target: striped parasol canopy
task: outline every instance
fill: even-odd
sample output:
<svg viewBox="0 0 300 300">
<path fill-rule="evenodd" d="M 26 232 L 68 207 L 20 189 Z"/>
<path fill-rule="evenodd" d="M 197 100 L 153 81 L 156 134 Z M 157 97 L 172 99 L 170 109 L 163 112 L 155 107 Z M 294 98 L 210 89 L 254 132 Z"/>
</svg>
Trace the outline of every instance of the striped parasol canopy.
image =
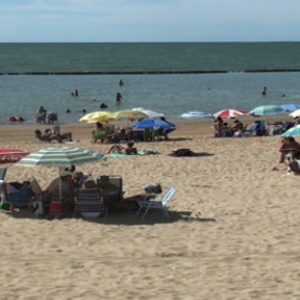
<svg viewBox="0 0 300 300">
<path fill-rule="evenodd" d="M 285 112 L 283 108 L 279 105 L 264 105 L 255 108 L 249 112 L 250 115 L 257 116 L 271 116 L 275 115 L 284 114 Z"/>
<path fill-rule="evenodd" d="M 245 110 L 228 109 L 224 109 L 222 110 L 217 112 L 213 114 L 214 118 L 216 118 L 220 117 L 225 119 L 228 118 L 233 118 L 245 115 Z"/>
<path fill-rule="evenodd" d="M 35 167 L 36 166 L 53 166 L 62 167 L 81 164 L 95 161 L 100 160 L 104 156 L 103 154 L 94 152 L 88 149 L 82 148 L 58 147 L 54 148 L 50 147 L 52 148 L 42 149 L 37 152 L 29 154 L 29 155 L 21 159 L 16 165 L 17 166 Z"/>
<path fill-rule="evenodd" d="M 297 125 L 289 129 L 281 135 L 284 137 L 289 137 L 300 136 L 300 125 Z"/>
<path fill-rule="evenodd" d="M 88 149 L 80 148 L 60 147 L 52 148 L 42 149 L 25 157 L 18 162 L 16 166 L 32 167 L 39 166 L 47 166 L 49 167 L 54 166 L 59 167 L 60 176 L 63 176 L 64 171 L 63 167 L 97 161 L 104 157 L 104 155 L 92 151 Z M 59 200 L 62 201 L 62 180 L 59 180 Z"/>
<path fill-rule="evenodd" d="M 147 109 L 141 108 L 143 107 L 139 107 L 137 108 L 133 108 L 132 111 L 138 111 L 144 113 L 147 117 L 152 119 L 155 118 L 159 118 L 164 117 L 164 114 L 154 111 Z"/>
</svg>

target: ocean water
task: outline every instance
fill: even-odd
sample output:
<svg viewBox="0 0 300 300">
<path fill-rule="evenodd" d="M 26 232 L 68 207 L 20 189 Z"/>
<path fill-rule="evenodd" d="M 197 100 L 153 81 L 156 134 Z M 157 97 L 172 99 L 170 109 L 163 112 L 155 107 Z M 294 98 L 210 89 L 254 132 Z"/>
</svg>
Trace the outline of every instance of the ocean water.
<svg viewBox="0 0 300 300">
<path fill-rule="evenodd" d="M 188 111 L 203 111 L 211 114 L 225 107 L 251 109 L 259 105 L 270 104 L 300 103 L 300 64 L 300 43 L 224 43 L 204 44 L 200 43 L 160 44 L 0 44 L 0 87 L 0 122 L 5 123 L 8 115 L 22 115 L 29 123 L 33 122 L 37 108 L 42 104 L 50 111 L 58 112 L 60 122 L 76 122 L 82 115 L 82 110 L 85 109 L 89 112 L 99 110 L 99 105 L 105 101 L 111 111 L 136 107 L 143 107 L 162 112 L 171 118 L 176 118 L 181 114 Z M 118 91 L 124 96 L 121 105 L 115 105 L 115 95 Z M 268 88 L 268 96 L 261 96 L 263 86 Z M 70 92 L 79 89 L 79 97 L 72 97 Z M 121 78 L 126 84 L 121 88 L 117 85 Z M 67 109 L 71 110 L 70 114 L 65 113 Z M 294 72 L 283 72 L 288 70 Z"/>
</svg>

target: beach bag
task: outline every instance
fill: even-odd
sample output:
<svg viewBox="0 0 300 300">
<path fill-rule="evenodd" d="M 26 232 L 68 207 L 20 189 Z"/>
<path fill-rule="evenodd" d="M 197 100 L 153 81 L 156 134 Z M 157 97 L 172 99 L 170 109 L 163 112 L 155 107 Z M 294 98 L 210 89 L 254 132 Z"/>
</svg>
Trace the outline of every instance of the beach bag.
<svg viewBox="0 0 300 300">
<path fill-rule="evenodd" d="M 144 188 L 146 193 L 151 194 L 158 194 L 162 193 L 162 188 L 160 184 L 152 183 L 151 184 L 147 184 Z"/>
<path fill-rule="evenodd" d="M 191 149 L 185 148 L 181 148 L 183 149 L 179 149 L 174 151 L 171 151 L 173 152 L 169 155 L 177 157 L 192 156 L 194 155 L 194 153 Z"/>
</svg>

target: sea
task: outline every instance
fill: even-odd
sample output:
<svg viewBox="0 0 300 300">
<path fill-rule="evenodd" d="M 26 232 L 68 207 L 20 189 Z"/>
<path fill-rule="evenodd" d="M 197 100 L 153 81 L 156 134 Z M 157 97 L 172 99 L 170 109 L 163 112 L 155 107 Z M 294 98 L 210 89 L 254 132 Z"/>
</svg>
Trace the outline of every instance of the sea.
<svg viewBox="0 0 300 300">
<path fill-rule="evenodd" d="M 243 109 L 250 110 L 257 106 L 269 104 L 277 104 L 300 103 L 300 42 L 270 42 L 266 43 L 0 43 L 0 124 L 7 123 L 8 116 L 21 116 L 26 119 L 26 123 L 34 123 L 37 109 L 42 105 L 50 112 L 57 112 L 60 123 L 77 122 L 84 112 L 99 111 L 102 102 L 108 106 L 107 110 L 112 111 L 141 107 L 163 113 L 169 118 L 174 119 L 179 118 L 181 114 L 191 111 L 198 111 L 212 113 L 225 108 Z M 122 96 L 121 104 L 117 104 L 115 98 L 118 91 Z M 267 87 L 267 95 L 262 95 L 263 87 Z M 78 97 L 72 96 L 76 89 L 80 93 Z M 124 86 L 119 86 L 120 79 L 124 81 Z"/>
</svg>

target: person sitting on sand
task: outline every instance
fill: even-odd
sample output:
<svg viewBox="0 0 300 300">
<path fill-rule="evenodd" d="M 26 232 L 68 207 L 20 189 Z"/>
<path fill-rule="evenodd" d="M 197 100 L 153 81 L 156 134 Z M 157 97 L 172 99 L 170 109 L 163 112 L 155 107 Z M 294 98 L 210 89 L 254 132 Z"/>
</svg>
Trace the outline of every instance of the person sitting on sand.
<svg viewBox="0 0 300 300">
<path fill-rule="evenodd" d="M 296 157 L 296 158 L 299 157 L 300 153 L 300 145 L 298 142 L 297 143 L 293 137 L 284 137 L 282 141 L 282 144 L 279 151 L 280 151 L 280 158 L 279 163 L 283 163 L 285 160 L 286 155 L 290 153 Z"/>
<path fill-rule="evenodd" d="M 224 135 L 224 123 L 222 118 L 221 117 L 217 117 L 217 119 L 215 121 L 215 126 L 214 124 L 215 130 L 215 137 L 223 137 Z"/>
<path fill-rule="evenodd" d="M 114 153 L 130 155 L 134 155 L 138 154 L 137 148 L 134 147 L 134 143 L 133 142 L 129 142 L 128 144 L 127 142 L 127 148 L 123 147 L 124 146 L 118 145 L 116 144 L 111 147 L 108 152 L 110 155 L 110 153 Z"/>
<path fill-rule="evenodd" d="M 237 119 L 235 120 L 234 121 L 234 127 L 233 125 L 232 130 L 233 136 L 238 137 L 242 136 L 243 134 L 244 126 L 242 122 Z"/>
<path fill-rule="evenodd" d="M 224 137 L 231 137 L 232 135 L 232 130 L 228 124 L 229 123 L 225 122 L 224 125 L 223 133 Z"/>
<path fill-rule="evenodd" d="M 98 122 L 96 124 L 96 130 L 95 128 L 92 132 L 93 139 L 95 143 L 99 140 L 102 142 L 100 143 L 104 143 L 104 142 L 107 136 L 107 132 L 102 123 Z"/>
</svg>

